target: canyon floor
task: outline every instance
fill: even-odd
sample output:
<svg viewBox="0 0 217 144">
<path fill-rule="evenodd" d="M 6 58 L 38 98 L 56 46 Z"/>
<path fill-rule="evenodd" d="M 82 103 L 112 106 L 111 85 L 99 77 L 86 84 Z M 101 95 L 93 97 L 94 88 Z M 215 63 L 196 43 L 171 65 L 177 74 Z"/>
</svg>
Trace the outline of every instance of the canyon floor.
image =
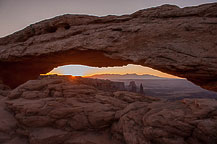
<svg viewBox="0 0 217 144">
<path fill-rule="evenodd" d="M 217 144 L 217 101 L 213 99 L 187 99 L 172 101 L 167 101 L 163 99 L 151 97 L 122 90 L 120 83 L 116 83 L 108 80 L 102 80 L 78 77 L 64 76 L 42 76 L 35 80 L 31 80 L 12 90 L 3 84 L 0 85 L 0 144 L 205 144 Z"/>
</svg>

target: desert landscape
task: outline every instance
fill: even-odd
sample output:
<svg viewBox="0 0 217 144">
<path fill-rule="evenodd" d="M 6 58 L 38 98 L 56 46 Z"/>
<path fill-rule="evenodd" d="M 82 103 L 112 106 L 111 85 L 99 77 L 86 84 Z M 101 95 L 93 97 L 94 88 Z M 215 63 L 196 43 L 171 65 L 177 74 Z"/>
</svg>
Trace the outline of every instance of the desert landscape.
<svg viewBox="0 0 217 144">
<path fill-rule="evenodd" d="M 217 92 L 206 90 L 192 83 L 185 79 L 168 78 L 164 78 L 151 75 L 146 75 L 128 74 L 124 75 L 112 74 L 104 74 L 100 75 L 94 75 L 89 78 L 102 79 L 106 79 L 117 82 L 123 82 L 125 87 L 126 92 L 131 90 L 131 88 L 129 88 L 130 82 L 135 82 L 137 89 L 136 87 L 136 92 L 140 94 L 140 86 L 142 83 L 143 89 L 143 94 L 147 96 L 150 96 L 168 100 L 170 101 L 177 100 L 181 100 L 185 98 L 189 98 L 192 99 L 196 98 L 209 99 L 217 99 Z"/>
<path fill-rule="evenodd" d="M 0 144 L 217 144 L 217 138 L 217 7 L 217 3 L 208 3 L 195 6 L 181 8 L 177 6 L 168 4 L 140 10 L 131 14 L 102 16 L 67 14 L 40 21 L 14 33 L 0 38 Z M 80 76 L 49 74 L 54 68 L 61 66 L 77 64 L 95 67 L 112 67 L 132 64 L 155 69 L 179 78 L 168 78 L 145 74 L 141 75 L 135 74 L 106 74 L 87 76 Z"/>
</svg>

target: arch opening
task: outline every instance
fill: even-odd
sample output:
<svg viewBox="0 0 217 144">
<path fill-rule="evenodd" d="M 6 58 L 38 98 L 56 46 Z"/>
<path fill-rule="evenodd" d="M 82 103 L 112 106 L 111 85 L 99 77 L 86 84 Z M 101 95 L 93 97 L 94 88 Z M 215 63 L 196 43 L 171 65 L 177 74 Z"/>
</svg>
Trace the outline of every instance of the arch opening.
<svg viewBox="0 0 217 144">
<path fill-rule="evenodd" d="M 132 92 L 141 93 L 145 95 L 154 97 L 161 98 L 171 101 L 176 100 L 181 100 L 185 98 L 206 98 L 217 99 L 217 93 L 203 89 L 184 78 L 182 78 L 159 71 L 151 68 L 133 64 L 129 64 L 125 66 L 107 67 L 94 67 L 82 65 L 66 65 L 55 68 L 46 74 L 43 75 L 65 75 L 80 76 L 86 78 L 100 79 L 109 80 L 116 82 L 121 82 L 124 86 L 123 90 Z"/>
<path fill-rule="evenodd" d="M 0 63 L 0 67 L 2 71 L 0 71 L 0 78 L 2 79 L 3 83 L 11 87 L 11 88 L 15 88 L 29 80 L 37 79 L 40 74 L 45 74 L 49 72 L 54 68 L 59 66 L 70 65 L 82 65 L 94 67 L 105 67 L 124 66 L 130 64 L 136 64 L 142 66 L 147 66 L 158 70 L 166 73 L 185 78 L 198 85 L 207 89 L 215 90 L 215 84 L 209 84 L 213 82 L 215 83 L 215 79 L 209 79 L 213 77 L 198 74 L 198 73 L 188 69 L 184 71 L 176 67 L 177 63 L 174 63 L 174 65 L 168 65 L 166 60 L 161 58 L 157 57 L 151 61 L 144 59 L 133 60 L 133 58 L 128 59 L 124 56 L 116 55 L 116 52 L 109 53 L 104 51 L 98 50 L 80 50 L 84 48 L 77 48 L 78 50 L 71 49 L 66 51 L 59 52 L 54 52 L 46 54 L 31 56 L 26 56 L 21 59 L 17 59 L 17 57 L 11 57 L 10 60 L 14 62 L 9 62 L 5 61 Z"/>
<path fill-rule="evenodd" d="M 157 77 L 166 78 L 172 78 L 181 79 L 181 78 L 176 76 L 161 72 L 161 71 L 156 70 L 149 67 L 145 67 L 140 65 L 132 64 L 128 64 L 123 66 L 105 67 L 96 67 L 81 65 L 66 65 L 55 68 L 46 74 L 51 74 L 68 75 L 77 76 L 90 77 L 94 75 L 99 75 L 108 74 L 112 75 L 113 73 L 114 75 L 116 74 L 120 75 L 133 74 L 140 76 L 141 75 L 152 75 Z"/>
</svg>

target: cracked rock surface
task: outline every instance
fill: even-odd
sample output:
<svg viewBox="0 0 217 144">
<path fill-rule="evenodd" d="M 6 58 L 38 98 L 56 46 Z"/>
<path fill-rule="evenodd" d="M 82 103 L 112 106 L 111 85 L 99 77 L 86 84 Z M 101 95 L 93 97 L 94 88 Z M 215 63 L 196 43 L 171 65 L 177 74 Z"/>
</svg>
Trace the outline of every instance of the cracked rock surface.
<svg viewBox="0 0 217 144">
<path fill-rule="evenodd" d="M 206 143 L 213 144 L 217 143 L 217 101 L 210 99 L 185 99 L 181 101 L 170 102 L 130 92 L 120 90 L 121 87 L 114 87 L 113 82 L 109 81 L 67 76 L 44 76 L 36 80 L 32 80 L 27 82 L 13 90 L 10 90 L 7 97 L 1 96 L 0 102 L 1 106 L 0 113 L 1 117 L 0 130 L 0 143 L 7 144 L 70 144 L 159 144 L 202 144 Z"/>
</svg>

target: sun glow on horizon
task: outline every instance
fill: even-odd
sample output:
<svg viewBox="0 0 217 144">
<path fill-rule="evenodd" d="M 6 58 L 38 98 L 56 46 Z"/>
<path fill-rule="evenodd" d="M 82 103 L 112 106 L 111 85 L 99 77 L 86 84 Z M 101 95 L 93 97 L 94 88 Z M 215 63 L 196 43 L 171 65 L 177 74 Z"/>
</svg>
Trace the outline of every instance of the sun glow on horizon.
<svg viewBox="0 0 217 144">
<path fill-rule="evenodd" d="M 138 65 L 130 64 L 126 65 L 128 66 L 114 67 L 101 67 L 103 68 L 92 67 L 81 65 L 68 65 L 62 66 L 55 68 L 47 74 L 67 75 L 78 76 L 82 76 L 86 77 L 98 74 L 122 74 L 120 75 L 129 74 L 135 74 L 139 75 L 148 74 L 161 77 L 170 78 L 181 78 L 176 76 L 175 76 L 155 70 L 151 68 Z"/>
</svg>

